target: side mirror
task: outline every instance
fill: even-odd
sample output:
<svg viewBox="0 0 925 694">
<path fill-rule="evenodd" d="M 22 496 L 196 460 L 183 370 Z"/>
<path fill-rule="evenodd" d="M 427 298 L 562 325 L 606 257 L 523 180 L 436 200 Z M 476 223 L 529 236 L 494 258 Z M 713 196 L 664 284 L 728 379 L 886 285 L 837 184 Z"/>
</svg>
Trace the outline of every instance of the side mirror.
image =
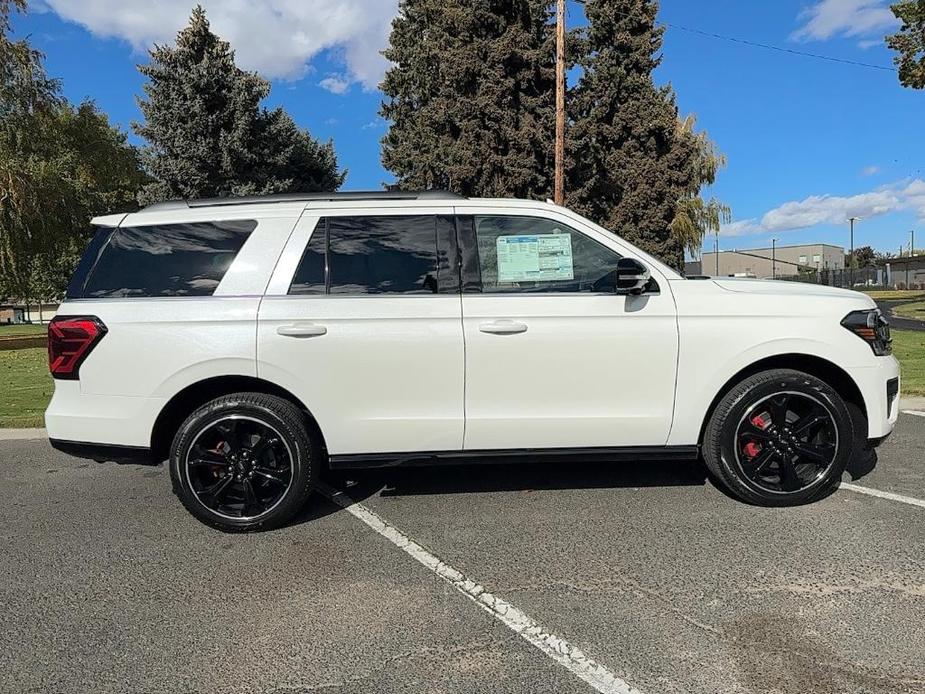
<svg viewBox="0 0 925 694">
<path fill-rule="evenodd" d="M 635 259 L 626 257 L 618 259 L 616 273 L 616 292 L 619 294 L 627 294 L 634 295 L 642 293 L 650 281 L 651 275 L 647 267 Z"/>
</svg>

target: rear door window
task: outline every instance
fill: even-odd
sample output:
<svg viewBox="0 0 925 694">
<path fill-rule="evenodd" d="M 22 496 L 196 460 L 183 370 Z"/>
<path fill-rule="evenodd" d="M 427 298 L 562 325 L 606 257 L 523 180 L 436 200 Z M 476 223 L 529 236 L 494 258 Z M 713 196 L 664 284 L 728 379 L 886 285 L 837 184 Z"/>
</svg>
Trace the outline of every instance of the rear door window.
<svg viewBox="0 0 925 694">
<path fill-rule="evenodd" d="M 369 295 L 374 294 L 428 294 L 457 292 L 459 285 L 454 221 L 452 217 L 429 215 L 347 216 L 321 219 L 312 234 L 290 288 L 289 294 Z"/>
<path fill-rule="evenodd" d="M 213 294 L 239 251 L 258 223 L 254 220 L 218 221 L 117 228 L 110 236 L 80 293 L 83 298 L 172 297 L 185 296 L 209 296 Z"/>
</svg>

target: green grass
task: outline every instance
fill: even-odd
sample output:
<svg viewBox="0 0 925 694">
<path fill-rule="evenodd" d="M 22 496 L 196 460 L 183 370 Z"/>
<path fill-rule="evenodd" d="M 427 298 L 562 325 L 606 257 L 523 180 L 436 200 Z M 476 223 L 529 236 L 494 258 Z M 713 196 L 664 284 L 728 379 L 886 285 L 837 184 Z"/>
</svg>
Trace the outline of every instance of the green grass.
<svg viewBox="0 0 925 694">
<path fill-rule="evenodd" d="M 43 348 L 0 351 L 0 428 L 43 427 L 43 414 L 54 388 L 53 381 L 48 372 L 47 359 L 47 351 Z"/>
<path fill-rule="evenodd" d="M 0 325 L 0 338 L 27 335 L 44 335 L 47 331 L 47 324 L 39 324 L 34 324 Z"/>
<path fill-rule="evenodd" d="M 902 382 L 901 386 L 903 395 L 925 396 L 925 332 L 892 330 L 894 356 L 900 361 L 902 369 Z"/>
<path fill-rule="evenodd" d="M 918 290 L 872 290 L 866 292 L 872 299 L 880 301 L 918 300 L 925 300 L 925 292 Z"/>
<path fill-rule="evenodd" d="M 925 320 L 925 301 L 917 301 L 906 304 L 902 304 L 893 308 L 893 312 L 894 314 L 902 317 L 921 320 Z"/>
</svg>

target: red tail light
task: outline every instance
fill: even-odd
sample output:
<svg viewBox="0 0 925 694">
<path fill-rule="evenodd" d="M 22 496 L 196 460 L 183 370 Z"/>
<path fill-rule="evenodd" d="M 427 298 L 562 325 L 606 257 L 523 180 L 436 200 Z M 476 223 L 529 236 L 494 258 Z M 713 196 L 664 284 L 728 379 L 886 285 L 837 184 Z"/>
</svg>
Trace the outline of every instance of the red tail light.
<svg viewBox="0 0 925 694">
<path fill-rule="evenodd" d="M 79 366 L 107 332 L 106 326 L 97 318 L 92 316 L 73 317 L 69 316 L 57 316 L 49 323 L 48 334 L 49 369 L 53 377 L 59 379 L 77 380 L 79 376 Z"/>
</svg>

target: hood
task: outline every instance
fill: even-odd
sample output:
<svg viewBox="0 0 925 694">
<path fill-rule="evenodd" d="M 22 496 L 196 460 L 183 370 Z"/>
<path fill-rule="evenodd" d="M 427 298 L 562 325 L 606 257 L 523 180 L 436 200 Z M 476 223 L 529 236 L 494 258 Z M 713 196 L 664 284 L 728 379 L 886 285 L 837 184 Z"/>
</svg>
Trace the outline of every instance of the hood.
<svg viewBox="0 0 925 694">
<path fill-rule="evenodd" d="M 860 292 L 810 283 L 746 278 L 714 278 L 714 283 L 728 291 L 743 293 L 795 296 L 836 297 L 847 299 L 862 299 L 868 301 L 872 307 L 875 303 L 866 295 Z"/>
</svg>

